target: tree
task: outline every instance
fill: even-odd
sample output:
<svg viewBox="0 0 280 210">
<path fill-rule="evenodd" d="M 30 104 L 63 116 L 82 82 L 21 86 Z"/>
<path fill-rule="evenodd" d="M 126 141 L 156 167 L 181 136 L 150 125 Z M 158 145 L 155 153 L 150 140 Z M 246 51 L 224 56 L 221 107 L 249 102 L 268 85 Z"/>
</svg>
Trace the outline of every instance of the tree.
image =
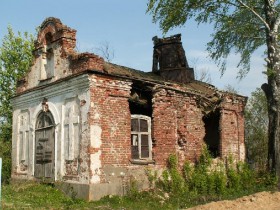
<svg viewBox="0 0 280 210">
<path fill-rule="evenodd" d="M 207 50 L 208 50 L 212 59 L 217 62 L 221 69 L 222 75 L 226 68 L 226 59 L 231 52 L 240 53 L 239 72 L 238 76 L 243 77 L 250 69 L 250 59 L 253 52 L 261 46 L 266 46 L 265 53 L 267 57 L 265 60 L 267 64 L 265 72 L 267 76 L 267 82 L 261 86 L 265 93 L 268 104 L 268 109 L 269 127 L 268 134 L 269 138 L 268 161 L 268 166 L 271 171 L 275 171 L 277 176 L 280 177 L 280 93 L 280 49 L 279 44 L 280 4 L 280 0 L 184 0 L 149 0 L 147 12 L 153 15 L 153 21 L 158 21 L 163 32 L 166 32 L 172 28 L 184 25 L 188 20 L 193 19 L 199 23 L 212 23 L 214 26 L 214 31 L 212 35 L 212 39 L 208 44 Z"/>
<path fill-rule="evenodd" d="M 228 84 L 224 86 L 223 90 L 227 92 L 235 94 L 239 94 L 237 89 L 233 86 L 229 84 Z"/>
<path fill-rule="evenodd" d="M 104 61 L 111 62 L 114 58 L 115 54 L 114 49 L 111 49 L 111 47 L 109 43 L 110 42 L 105 41 L 101 43 L 99 47 L 95 48 L 98 55 L 104 58 L 106 60 Z"/>
<path fill-rule="evenodd" d="M 254 92 L 252 92 L 247 104 L 245 111 L 245 138 L 246 148 L 247 152 L 246 153 L 248 162 L 256 169 L 260 171 L 265 171 L 267 166 L 268 144 L 268 134 L 267 136 L 268 128 L 268 117 L 267 113 L 268 113 L 266 97 L 263 91 L 258 87 Z"/>
<path fill-rule="evenodd" d="M 191 61 L 192 65 L 192 66 L 194 69 L 195 79 L 199 81 L 211 84 L 212 82 L 211 75 L 209 71 L 209 69 L 203 68 L 198 68 L 197 65 L 199 61 L 199 59 L 195 59 Z"/>
<path fill-rule="evenodd" d="M 22 35 L 19 31 L 16 36 L 10 26 L 8 28 L 8 33 L 4 37 L 2 41 L 2 45 L 0 47 L 0 96 L 1 100 L 0 105 L 0 140 L 10 140 L 11 138 L 12 109 L 11 105 L 10 100 L 15 94 L 16 86 L 17 81 L 23 77 L 31 65 L 33 57 L 32 52 L 34 48 L 33 37 L 26 32 Z"/>
<path fill-rule="evenodd" d="M 11 149 L 12 127 L 12 109 L 10 100 L 15 94 L 17 81 L 24 76 L 31 64 L 33 57 L 32 52 L 34 48 L 33 41 L 33 37 L 27 33 L 21 34 L 19 31 L 16 36 L 10 26 L 8 28 L 8 33 L 4 37 L 2 41 L 2 45 L 0 47 L 0 113 L 0 155 L 3 159 L 3 174 L 2 178 L 4 182 L 7 182 L 10 176 L 11 172 Z"/>
</svg>

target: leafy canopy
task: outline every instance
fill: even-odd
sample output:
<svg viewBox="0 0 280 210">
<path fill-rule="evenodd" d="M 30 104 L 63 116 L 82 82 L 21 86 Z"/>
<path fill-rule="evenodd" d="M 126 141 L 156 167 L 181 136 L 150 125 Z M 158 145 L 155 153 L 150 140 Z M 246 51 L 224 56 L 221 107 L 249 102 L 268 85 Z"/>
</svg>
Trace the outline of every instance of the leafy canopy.
<svg viewBox="0 0 280 210">
<path fill-rule="evenodd" d="M 8 28 L 8 33 L 4 37 L 1 44 L 0 49 L 0 99 L 1 97 L 0 106 L 0 139 L 10 139 L 11 133 L 12 109 L 10 99 L 14 96 L 16 88 L 16 82 L 23 77 L 31 65 L 33 57 L 32 52 L 34 48 L 34 40 L 32 35 L 30 35 L 26 32 L 22 34 L 19 32 L 15 34 L 10 25 Z"/>
<path fill-rule="evenodd" d="M 147 12 L 153 15 L 153 22 L 159 22 L 161 28 L 164 33 L 175 27 L 182 26 L 190 19 L 194 19 L 198 24 L 205 23 L 212 23 L 214 26 L 214 31 L 211 35 L 212 39 L 208 44 L 207 49 L 210 54 L 210 56 L 221 68 L 222 75 L 224 73 L 226 64 L 226 59 L 231 52 L 240 54 L 241 58 L 238 65 L 239 69 L 238 77 L 243 77 L 250 69 L 250 59 L 253 52 L 261 46 L 266 44 L 266 30 L 270 29 L 265 17 L 265 4 L 263 0 L 180 0 L 149 0 Z M 279 1 L 270 1 L 275 5 L 272 5 L 273 10 L 276 14 L 280 14 L 280 5 Z"/>
<path fill-rule="evenodd" d="M 266 97 L 263 91 L 258 87 L 254 92 L 252 92 L 247 104 L 245 111 L 245 140 L 247 151 L 247 158 L 250 163 L 252 163 L 255 168 L 260 171 L 265 171 L 267 166 L 268 146 L 268 126 L 269 122 L 268 117 L 268 109 Z"/>
</svg>

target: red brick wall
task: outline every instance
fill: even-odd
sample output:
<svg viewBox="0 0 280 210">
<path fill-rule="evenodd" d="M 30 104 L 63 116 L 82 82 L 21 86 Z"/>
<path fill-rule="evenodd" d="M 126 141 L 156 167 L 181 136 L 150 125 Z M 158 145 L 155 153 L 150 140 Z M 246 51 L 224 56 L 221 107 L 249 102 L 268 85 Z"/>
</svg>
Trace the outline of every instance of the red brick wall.
<svg viewBox="0 0 280 210">
<path fill-rule="evenodd" d="M 70 68 L 74 74 L 75 73 L 80 72 L 91 69 L 96 71 L 100 71 L 103 72 L 104 66 L 104 59 L 96 55 L 89 53 L 84 53 L 80 54 L 75 54 L 71 55 L 70 60 Z"/>
<path fill-rule="evenodd" d="M 157 164 L 161 165 L 165 165 L 167 159 L 169 155 L 176 152 L 176 139 L 177 133 L 176 135 L 177 121 L 176 119 L 177 115 L 174 109 L 174 98 L 166 90 L 162 89 L 154 95 L 153 106 L 152 134 L 153 133 L 152 137 L 154 141 L 154 146 L 152 150 L 153 154 L 153 157 Z"/>
<path fill-rule="evenodd" d="M 220 133 L 221 139 L 221 156 L 224 157 L 231 155 L 232 155 L 238 160 L 244 160 L 245 158 L 245 147 L 244 143 L 245 139 L 244 134 L 244 116 L 243 112 L 244 108 L 244 104 L 237 101 L 235 101 L 226 97 L 223 102 L 221 108 L 220 129 L 221 129 Z"/>
<path fill-rule="evenodd" d="M 197 107 L 194 97 L 185 95 L 171 91 L 167 91 L 163 89 L 154 95 L 153 104 L 153 138 L 155 142 L 153 149 L 154 158 L 157 164 L 164 166 L 169 155 L 172 154 L 178 154 L 181 165 L 187 159 L 194 161 L 201 153 L 201 149 L 205 132 L 204 124 L 202 120 L 202 111 Z"/>
<path fill-rule="evenodd" d="M 197 104 L 195 96 L 188 94 L 162 88 L 159 88 L 153 95 L 152 104 L 153 108 L 152 121 L 152 132 L 153 146 L 152 151 L 155 164 L 159 166 L 166 166 L 166 162 L 170 154 L 177 154 L 181 165 L 186 159 L 195 162 L 201 153 L 202 147 L 204 142 L 205 130 L 202 111 Z M 89 125 L 98 124 L 102 130 L 100 148 L 93 148 L 89 147 L 88 152 L 91 154 L 101 151 L 100 159 L 102 167 L 110 165 L 123 167 L 133 165 L 130 163 L 131 155 L 131 142 L 130 138 L 131 117 L 128 99 L 130 96 L 131 82 L 120 79 L 115 79 L 102 75 L 92 75 L 90 88 L 91 98 L 91 106 L 89 116 Z M 220 128 L 221 132 L 220 146 L 222 157 L 226 156 L 232 152 L 236 158 L 242 159 L 244 147 L 244 119 L 242 113 L 244 106 L 239 103 L 234 103 L 226 98 L 221 106 Z M 97 113 L 99 117 L 95 117 Z"/>
<path fill-rule="evenodd" d="M 102 143 L 100 148 L 90 148 L 89 151 L 94 152 L 101 150 L 101 162 L 103 166 L 109 164 L 113 165 L 118 166 L 128 165 L 130 158 L 131 154 L 130 147 L 130 135 L 131 125 L 130 112 L 129 108 L 128 99 L 130 95 L 130 82 L 122 80 L 113 79 L 109 77 L 98 75 L 92 75 L 91 78 L 92 80 L 90 90 L 91 95 L 90 122 L 88 123 L 92 124 L 96 123 L 99 124 L 102 130 L 101 139 Z M 99 118 L 94 117 L 98 113 Z"/>
<path fill-rule="evenodd" d="M 179 163 L 182 164 L 187 160 L 194 162 L 200 156 L 204 142 L 205 130 L 202 111 L 197 105 L 195 96 L 188 95 L 170 90 L 162 89 L 155 94 L 154 93 L 153 106 L 153 137 L 154 143 L 153 152 L 156 163 L 164 166 L 169 155 L 172 154 L 177 154 L 179 158 Z M 221 104 L 220 113 L 221 113 L 219 125 L 220 133 L 220 153 L 222 158 L 231 155 L 238 160 L 245 160 L 244 129 L 244 118 L 243 113 L 244 107 L 244 103 L 236 99 L 230 98 L 226 96 Z"/>
</svg>

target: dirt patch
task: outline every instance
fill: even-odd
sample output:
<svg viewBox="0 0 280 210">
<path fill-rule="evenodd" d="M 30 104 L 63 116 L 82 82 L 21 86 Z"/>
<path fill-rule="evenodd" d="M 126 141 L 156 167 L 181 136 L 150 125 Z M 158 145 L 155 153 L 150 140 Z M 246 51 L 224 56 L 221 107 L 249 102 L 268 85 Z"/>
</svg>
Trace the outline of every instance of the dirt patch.
<svg viewBox="0 0 280 210">
<path fill-rule="evenodd" d="M 213 202 L 203 205 L 198 206 L 191 208 L 187 209 L 190 210 L 279 210 L 280 208 L 280 192 L 261 192 L 251 195 L 242 197 L 238 199 L 234 200 L 227 200 L 215 202 Z"/>
</svg>

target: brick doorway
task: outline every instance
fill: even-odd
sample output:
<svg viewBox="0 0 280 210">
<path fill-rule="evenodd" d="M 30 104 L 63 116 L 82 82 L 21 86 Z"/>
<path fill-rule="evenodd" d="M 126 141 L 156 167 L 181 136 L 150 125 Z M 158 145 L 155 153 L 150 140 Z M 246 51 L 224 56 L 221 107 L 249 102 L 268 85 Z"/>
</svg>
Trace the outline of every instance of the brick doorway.
<svg viewBox="0 0 280 210">
<path fill-rule="evenodd" d="M 203 118 L 205 129 L 205 134 L 204 141 L 206 144 L 212 156 L 215 158 L 220 156 L 220 125 L 219 127 L 220 119 L 220 114 L 219 110 L 214 111 L 216 112 L 212 112 L 205 116 Z"/>
</svg>

